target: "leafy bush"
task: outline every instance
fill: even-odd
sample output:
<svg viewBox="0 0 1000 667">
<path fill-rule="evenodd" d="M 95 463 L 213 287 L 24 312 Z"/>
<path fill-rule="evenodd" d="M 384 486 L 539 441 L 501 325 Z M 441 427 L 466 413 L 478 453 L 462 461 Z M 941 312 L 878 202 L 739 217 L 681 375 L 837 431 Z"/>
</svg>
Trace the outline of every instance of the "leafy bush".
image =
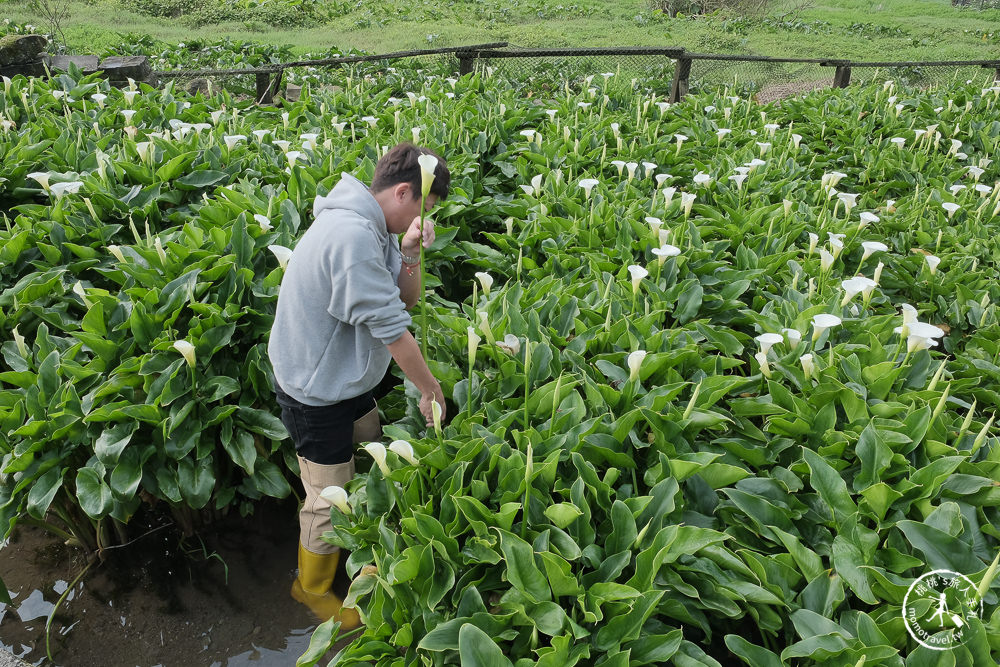
<svg viewBox="0 0 1000 667">
<path fill-rule="evenodd" d="M 192 14 L 206 6 L 212 0 L 119 0 L 123 8 L 142 14 L 157 17 L 175 18 Z"/>
<path fill-rule="evenodd" d="M 321 3 L 316 0 L 152 0 L 148 3 L 143 0 L 119 0 L 124 7 L 137 12 L 153 16 L 176 18 L 184 18 L 189 25 L 198 26 L 228 22 L 254 22 L 281 27 L 289 27 L 313 25 L 322 21 L 327 15 Z"/>
</svg>

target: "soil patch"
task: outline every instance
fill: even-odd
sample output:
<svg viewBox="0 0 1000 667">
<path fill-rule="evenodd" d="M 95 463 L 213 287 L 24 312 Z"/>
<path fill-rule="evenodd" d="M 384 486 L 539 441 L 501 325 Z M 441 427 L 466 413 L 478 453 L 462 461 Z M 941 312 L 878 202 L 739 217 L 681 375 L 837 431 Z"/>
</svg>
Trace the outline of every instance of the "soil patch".
<svg viewBox="0 0 1000 667">
<path fill-rule="evenodd" d="M 754 96 L 756 101 L 761 104 L 765 104 L 783 99 L 797 96 L 811 91 L 830 87 L 830 80 L 825 79 L 817 81 L 801 81 L 766 85 Z"/>
<path fill-rule="evenodd" d="M 306 609 L 288 595 L 295 576 L 298 526 L 293 502 L 260 505 L 253 517 L 225 519 L 196 537 L 182 538 L 177 528 L 165 521 L 126 547 L 109 550 L 68 593 L 54 617 L 50 634 L 51 651 L 57 666 L 72 667 L 87 666 L 233 667 L 242 665 L 291 666 L 306 649 L 316 622 Z M 13 605 L 0 605 L 0 645 L 34 665 L 46 664 L 45 624 L 57 601 L 87 564 L 86 554 L 39 529 L 21 525 L 0 553 L 0 574 L 10 590 Z"/>
</svg>

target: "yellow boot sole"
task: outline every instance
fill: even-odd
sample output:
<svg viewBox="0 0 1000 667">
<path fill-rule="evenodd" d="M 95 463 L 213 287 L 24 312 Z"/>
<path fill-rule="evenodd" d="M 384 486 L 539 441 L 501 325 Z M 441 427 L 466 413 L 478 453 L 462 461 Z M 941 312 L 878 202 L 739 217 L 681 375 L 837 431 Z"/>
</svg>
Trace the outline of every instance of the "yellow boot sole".
<svg viewBox="0 0 1000 667">
<path fill-rule="evenodd" d="M 355 629 L 362 624 L 360 617 L 354 608 L 344 608 L 342 600 L 331 592 L 320 594 L 310 592 L 304 589 L 299 579 L 296 579 L 292 586 L 291 595 L 294 599 L 308 607 L 314 615 L 324 622 L 332 617 L 341 622 L 341 631 L 347 631 Z"/>
</svg>

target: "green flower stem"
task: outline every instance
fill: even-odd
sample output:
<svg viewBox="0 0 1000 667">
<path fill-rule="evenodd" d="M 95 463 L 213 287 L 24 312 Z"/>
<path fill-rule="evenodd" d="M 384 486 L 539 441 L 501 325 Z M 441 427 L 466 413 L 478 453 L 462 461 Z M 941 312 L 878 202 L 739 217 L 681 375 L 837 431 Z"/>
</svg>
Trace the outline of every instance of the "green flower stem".
<svg viewBox="0 0 1000 667">
<path fill-rule="evenodd" d="M 594 218 L 595 200 L 591 200 L 591 204 L 589 220 L 588 230 L 588 249 L 593 249 Z"/>
<path fill-rule="evenodd" d="M 529 392 L 529 384 L 531 349 L 530 341 L 526 337 L 524 349 L 525 356 L 524 361 L 524 392 L 523 415 L 523 428 L 526 433 L 528 429 L 528 418 L 529 412 L 528 408 Z"/>
<path fill-rule="evenodd" d="M 427 356 L 427 340 L 429 336 L 427 321 L 427 308 L 424 285 L 425 271 L 424 260 L 425 256 L 423 240 L 424 221 L 425 209 L 425 198 L 422 193 L 420 208 L 420 221 L 419 225 L 420 237 L 418 241 L 420 263 L 419 298 L 421 317 L 421 350 L 425 360 Z"/>
<path fill-rule="evenodd" d="M 529 517 L 529 511 L 532 485 L 531 480 L 533 469 L 533 449 L 529 441 L 527 448 L 526 455 L 525 480 L 525 491 L 523 505 L 523 514 L 521 530 L 521 538 L 526 540 Z"/>
<path fill-rule="evenodd" d="M 472 405 L 472 392 L 473 370 L 473 360 L 471 356 L 469 359 L 468 374 L 467 401 L 467 419 L 471 419 Z"/>
</svg>

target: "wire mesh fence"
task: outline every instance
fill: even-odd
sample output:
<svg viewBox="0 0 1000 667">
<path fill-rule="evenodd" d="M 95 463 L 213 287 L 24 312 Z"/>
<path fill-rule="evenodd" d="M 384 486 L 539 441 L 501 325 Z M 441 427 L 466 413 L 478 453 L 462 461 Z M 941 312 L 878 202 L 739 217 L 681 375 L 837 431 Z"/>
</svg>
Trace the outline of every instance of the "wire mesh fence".
<svg viewBox="0 0 1000 667">
<path fill-rule="evenodd" d="M 683 49 L 558 49 L 543 50 L 514 47 L 501 52 L 495 51 L 481 54 L 476 59 L 476 68 L 503 78 L 517 85 L 531 85 L 540 82 L 567 82 L 573 85 L 588 85 L 595 76 L 613 74 L 625 80 L 635 79 L 656 92 L 669 91 L 674 76 L 675 58 Z"/>
<path fill-rule="evenodd" d="M 861 67 L 856 65 L 852 67 L 851 84 L 864 84 L 892 80 L 905 85 L 927 89 L 956 84 L 972 83 L 987 87 L 995 84 L 997 77 L 996 68 L 979 65 L 950 65 L 911 63 L 906 64 L 883 63 Z"/>
<path fill-rule="evenodd" d="M 447 77 L 478 71 L 507 81 L 514 87 L 550 90 L 558 86 L 590 87 L 595 77 L 616 75 L 617 79 L 676 100 L 689 93 L 709 92 L 723 88 L 765 103 L 822 88 L 895 80 L 898 84 L 924 88 L 970 82 L 990 86 L 1000 79 L 1000 61 L 908 62 L 854 62 L 831 60 L 779 58 L 750 55 L 698 54 L 679 48 L 632 47 L 588 49 L 534 49 L 493 44 L 365 56 L 341 56 L 320 60 L 277 63 L 246 70 L 175 70 L 156 72 L 162 80 L 172 80 L 175 88 L 195 92 L 222 86 L 238 99 L 253 99 L 266 104 L 278 96 L 294 98 L 300 87 L 332 91 L 359 79 L 374 80 L 402 94 L 407 88 L 404 73 Z"/>
<path fill-rule="evenodd" d="M 834 70 L 817 62 L 783 62 L 764 60 L 738 60 L 703 58 L 692 61 L 689 92 L 708 92 L 725 87 L 742 96 L 755 97 L 759 101 L 765 103 L 817 89 L 832 87 Z"/>
<path fill-rule="evenodd" d="M 289 62 L 239 69 L 158 70 L 154 75 L 163 82 L 171 82 L 176 90 L 184 90 L 191 93 L 225 89 L 237 100 L 253 100 L 266 103 L 277 97 L 295 98 L 301 88 L 307 86 L 314 91 L 336 91 L 352 81 L 363 79 L 376 80 L 390 86 L 395 85 L 401 95 L 405 87 L 400 72 L 404 70 L 417 75 L 451 76 L 459 69 L 459 61 L 451 50 L 424 50 L 424 51 L 372 56 L 335 56 L 327 59 Z"/>
<path fill-rule="evenodd" d="M 981 10 L 990 9 L 996 9 L 1000 8 L 1000 0 L 952 0 L 952 6 Z"/>
</svg>

